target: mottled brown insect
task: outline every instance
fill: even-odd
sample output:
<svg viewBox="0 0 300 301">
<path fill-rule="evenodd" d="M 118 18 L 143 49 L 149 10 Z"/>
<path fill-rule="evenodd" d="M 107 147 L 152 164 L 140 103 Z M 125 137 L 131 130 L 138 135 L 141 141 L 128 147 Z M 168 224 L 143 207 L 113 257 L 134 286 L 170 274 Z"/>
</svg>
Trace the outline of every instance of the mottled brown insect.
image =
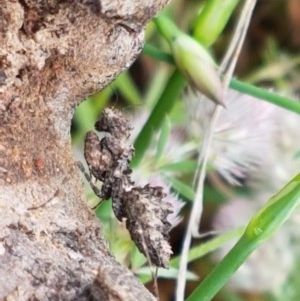
<svg viewBox="0 0 300 301">
<path fill-rule="evenodd" d="M 84 172 L 94 191 L 100 198 L 105 199 L 112 198 L 112 202 L 113 210 L 118 220 L 122 221 L 126 220 L 126 226 L 133 240 L 141 252 L 154 264 L 159 267 L 167 267 L 172 253 L 171 248 L 168 242 L 169 231 L 171 226 L 167 220 L 167 216 L 171 213 L 170 204 L 163 200 L 166 196 L 161 187 L 153 187 L 149 185 L 142 187 L 137 185 L 132 181 L 130 176 L 132 171 L 129 166 L 129 164 L 134 154 L 134 149 L 132 145 L 128 144 L 128 139 L 130 135 L 131 126 L 127 119 L 117 110 L 109 109 L 105 109 L 100 118 L 95 125 L 96 131 L 105 132 L 105 136 L 100 140 L 95 132 L 91 131 L 87 133 L 85 141 L 84 155 L 91 175 L 102 182 L 101 191 L 93 184 L 89 175 Z M 79 163 L 80 170 L 84 171 L 83 166 Z"/>
</svg>

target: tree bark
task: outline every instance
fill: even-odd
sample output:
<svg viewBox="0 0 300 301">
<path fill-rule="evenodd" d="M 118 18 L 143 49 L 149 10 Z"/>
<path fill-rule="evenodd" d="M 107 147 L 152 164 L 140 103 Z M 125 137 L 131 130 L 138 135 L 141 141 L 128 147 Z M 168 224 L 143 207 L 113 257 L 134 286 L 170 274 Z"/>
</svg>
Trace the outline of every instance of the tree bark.
<svg viewBox="0 0 300 301">
<path fill-rule="evenodd" d="M 144 26 L 168 0 L 46 0 L 0 0 L 0 214 L 0 300 L 156 300 L 138 281 L 132 273 L 118 263 L 110 253 L 108 245 L 103 238 L 99 222 L 87 206 L 78 170 L 75 166 L 71 148 L 70 125 L 75 108 L 83 99 L 107 85 L 122 71 L 129 67 L 141 50 Z"/>
</svg>

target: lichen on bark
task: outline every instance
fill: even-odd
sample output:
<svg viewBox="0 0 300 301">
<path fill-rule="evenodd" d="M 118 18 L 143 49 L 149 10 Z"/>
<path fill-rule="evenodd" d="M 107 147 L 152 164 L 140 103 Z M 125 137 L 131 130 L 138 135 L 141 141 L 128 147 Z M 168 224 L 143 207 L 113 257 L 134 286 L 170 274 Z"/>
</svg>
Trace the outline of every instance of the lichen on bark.
<svg viewBox="0 0 300 301">
<path fill-rule="evenodd" d="M 71 149 L 70 124 L 75 108 L 83 99 L 107 85 L 122 71 L 129 67 L 140 51 L 143 43 L 143 29 L 147 22 L 166 4 L 167 0 L 136 1 L 128 0 L 101 1 L 95 0 L 0 0 L 0 215 L 0 299 L 15 300 L 155 300 L 128 270 L 116 262 L 103 238 L 99 222 L 87 207 L 78 171 L 74 163 Z M 109 283 L 113 279 L 118 279 L 117 283 Z"/>
</svg>

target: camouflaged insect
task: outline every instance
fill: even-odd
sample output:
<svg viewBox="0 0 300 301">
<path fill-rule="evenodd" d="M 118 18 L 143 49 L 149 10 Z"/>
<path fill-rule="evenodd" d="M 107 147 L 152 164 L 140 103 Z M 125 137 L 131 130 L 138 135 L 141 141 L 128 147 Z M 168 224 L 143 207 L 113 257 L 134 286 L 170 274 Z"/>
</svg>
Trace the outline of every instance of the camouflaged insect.
<svg viewBox="0 0 300 301">
<path fill-rule="evenodd" d="M 100 140 L 95 132 L 91 131 L 86 134 L 84 155 L 90 171 L 90 174 L 103 183 L 100 191 L 92 184 L 89 177 L 85 174 L 95 192 L 100 198 L 105 199 L 112 198 L 112 202 L 113 210 L 118 220 L 122 221 L 126 220 L 126 226 L 133 240 L 141 252 L 154 264 L 159 267 L 167 268 L 172 251 L 168 241 L 171 226 L 166 217 L 171 213 L 170 204 L 163 200 L 166 196 L 161 187 L 153 187 L 149 185 L 142 187 L 136 185 L 131 179 L 130 175 L 132 171 L 129 166 L 129 164 L 134 154 L 134 150 L 133 146 L 128 144 L 131 128 L 130 124 L 119 111 L 111 109 L 105 109 L 100 118 L 95 125 L 95 129 L 100 132 L 105 132 L 105 136 Z"/>
</svg>

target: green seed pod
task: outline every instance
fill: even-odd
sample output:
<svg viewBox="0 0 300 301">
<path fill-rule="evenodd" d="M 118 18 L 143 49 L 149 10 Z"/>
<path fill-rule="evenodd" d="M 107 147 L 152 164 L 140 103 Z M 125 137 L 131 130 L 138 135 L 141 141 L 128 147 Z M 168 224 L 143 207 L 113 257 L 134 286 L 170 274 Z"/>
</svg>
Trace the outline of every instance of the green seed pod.
<svg viewBox="0 0 300 301">
<path fill-rule="evenodd" d="M 210 55 L 207 50 L 203 47 L 195 40 L 189 36 L 183 33 L 175 38 L 170 44 L 174 59 L 179 70 L 185 75 L 193 89 L 202 93 L 216 103 L 224 106 L 223 99 L 223 87 L 217 71 L 217 66 Z"/>
<path fill-rule="evenodd" d="M 160 17 L 155 19 L 154 21 L 159 31 L 169 44 L 176 64 L 178 68 L 185 76 L 194 90 L 202 93 L 216 103 L 224 106 L 223 99 L 223 87 L 217 71 L 217 66 L 208 51 L 199 43 L 194 39 L 180 30 L 172 21 L 165 17 Z"/>
</svg>

